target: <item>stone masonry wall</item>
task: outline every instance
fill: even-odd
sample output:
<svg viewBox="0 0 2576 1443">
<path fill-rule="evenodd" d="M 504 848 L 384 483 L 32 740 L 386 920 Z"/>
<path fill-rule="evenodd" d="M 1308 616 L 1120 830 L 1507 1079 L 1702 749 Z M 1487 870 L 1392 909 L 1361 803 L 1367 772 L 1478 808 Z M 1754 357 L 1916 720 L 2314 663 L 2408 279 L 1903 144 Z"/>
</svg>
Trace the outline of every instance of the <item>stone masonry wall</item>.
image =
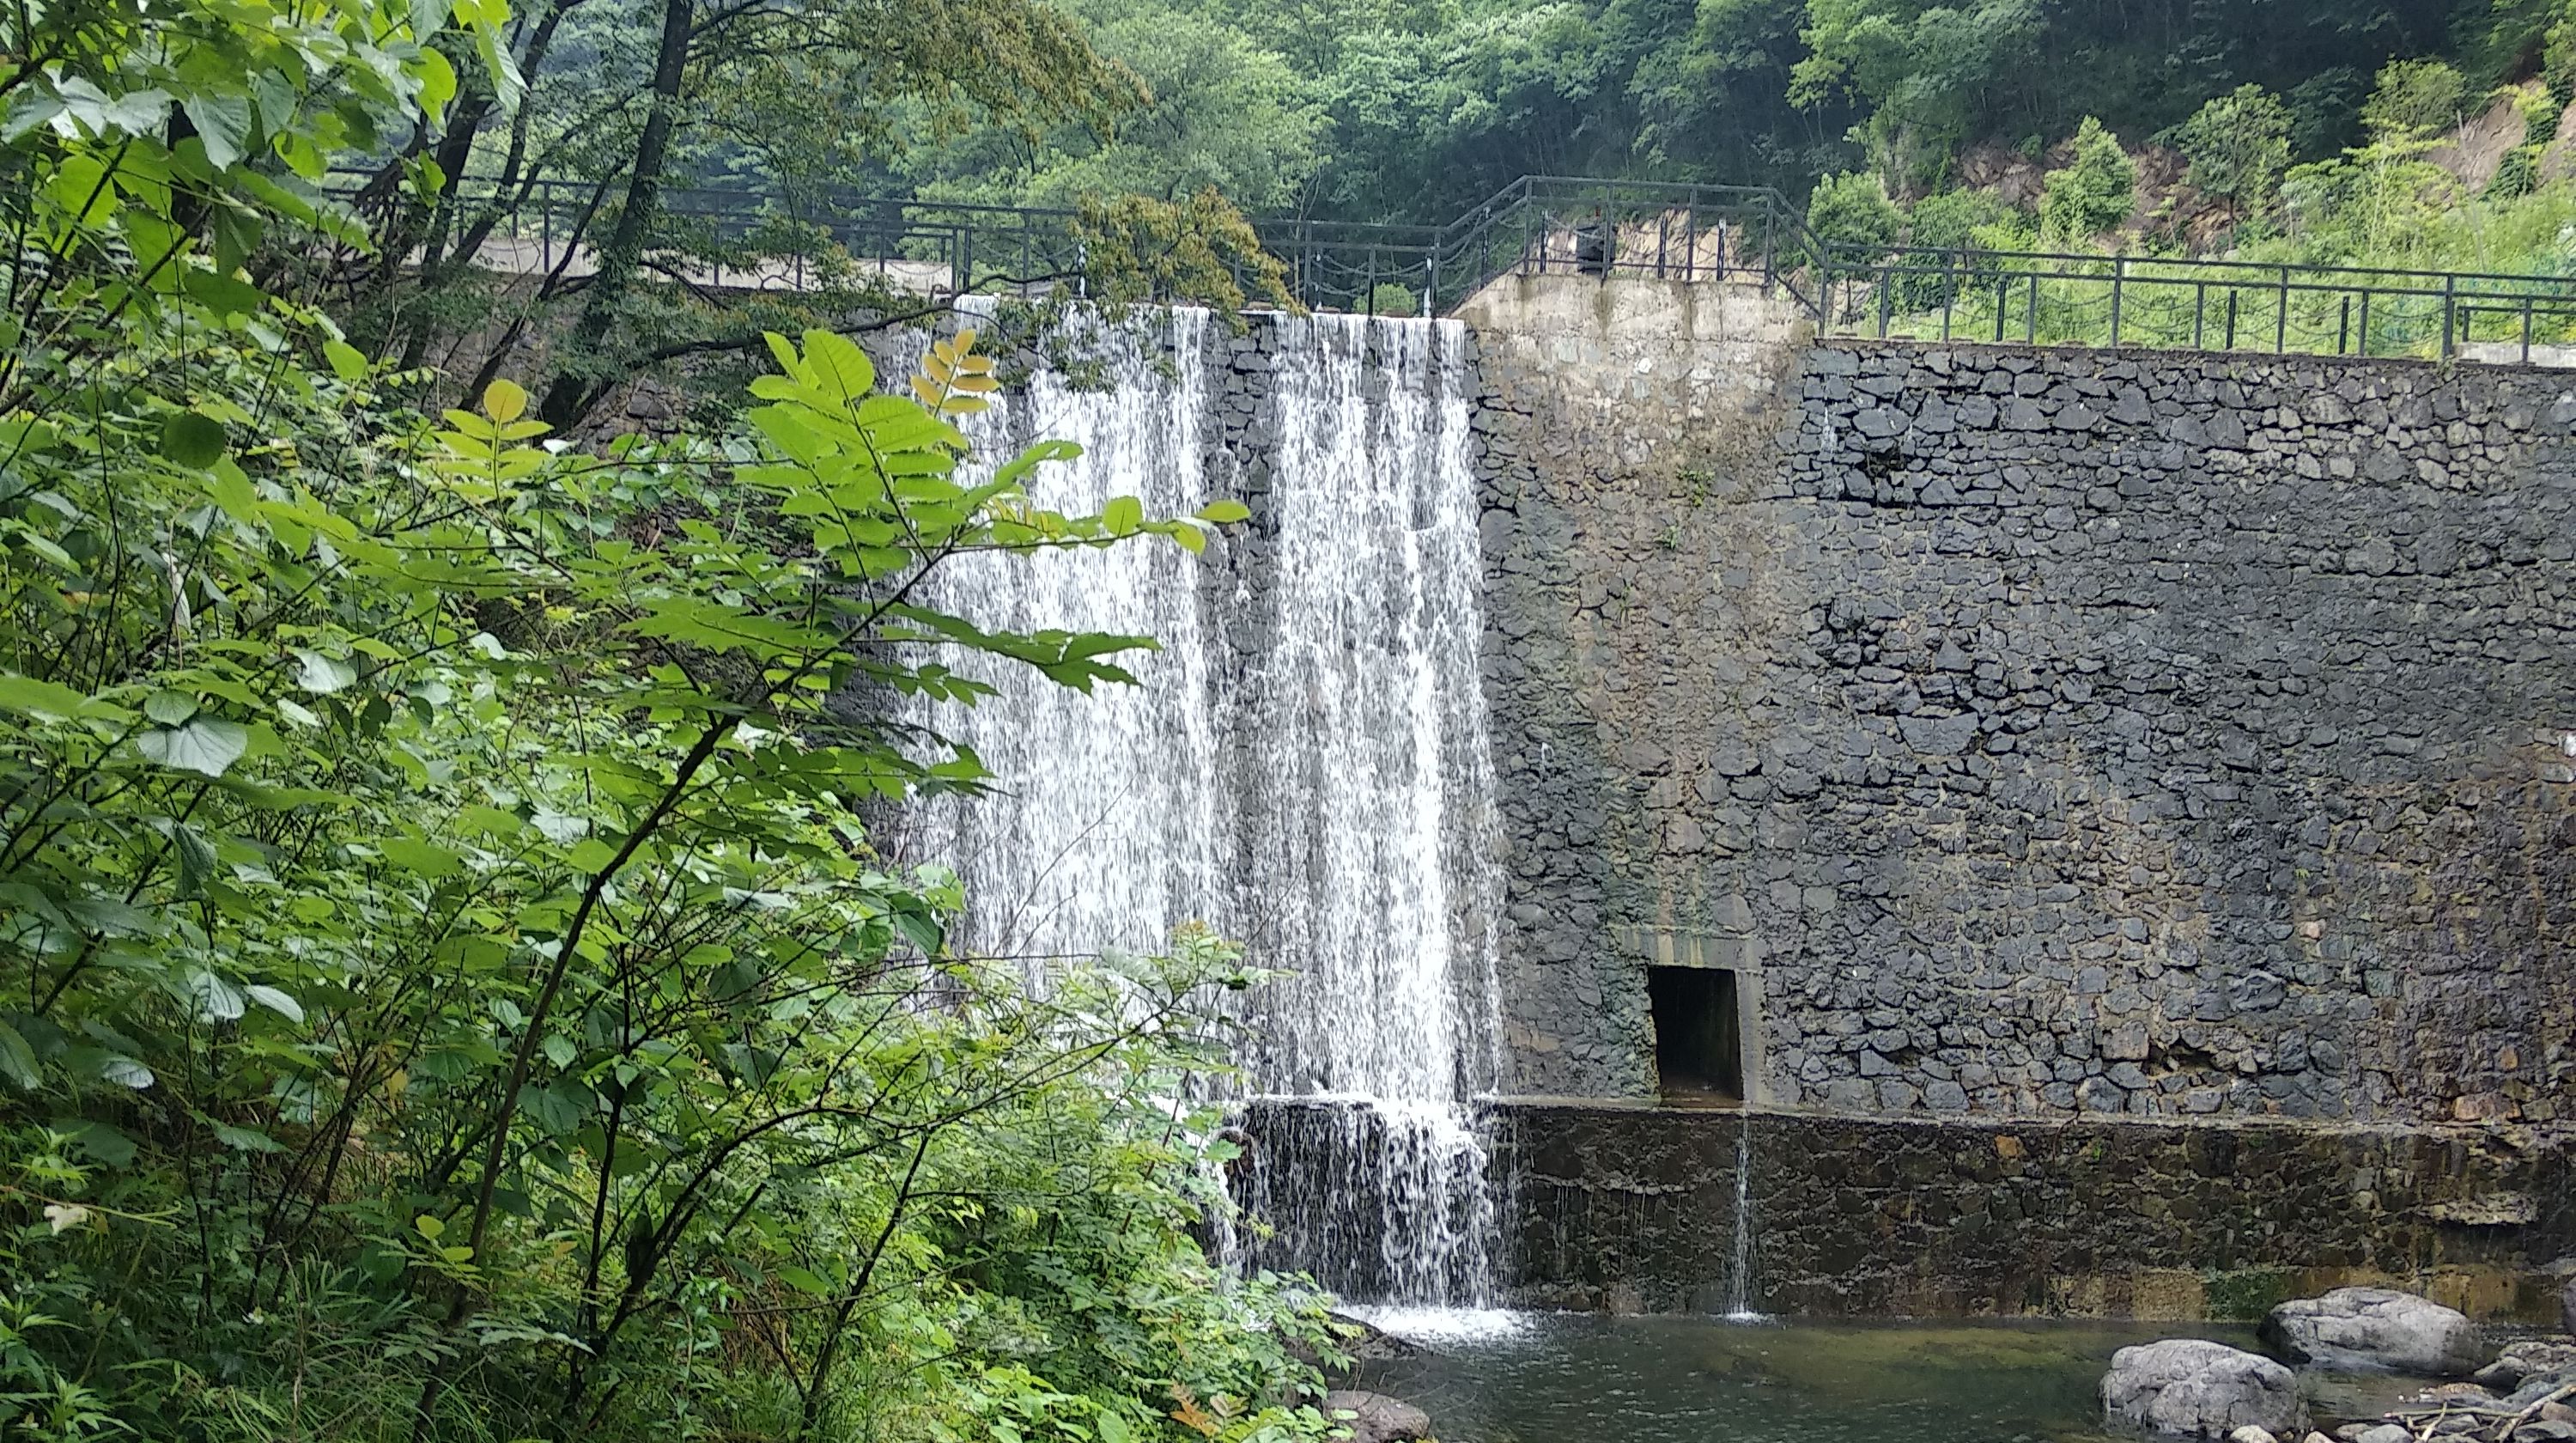
<svg viewBox="0 0 2576 1443">
<path fill-rule="evenodd" d="M 1516 930 L 1503 981 L 1521 1092 L 1642 1097 L 1653 1087 L 1643 970 L 1650 959 L 1736 968 L 1757 1019 L 1746 1063 L 1757 1102 L 1884 1114 L 2287 1116 L 2397 1122 L 2566 1119 L 2576 1083 L 2576 966 L 2560 950 L 2570 924 L 2576 715 L 2576 398 L 2565 377 L 2521 369 L 2148 353 L 1684 339 L 1706 380 L 1680 401 L 1604 366 L 1569 381 L 1564 346 L 1469 311 L 1479 330 L 1492 701 Z"/>
<path fill-rule="evenodd" d="M 2555 1319 L 2555 1283 L 2538 1270 L 2576 1245 L 2568 1156 L 2487 1128 L 2381 1128 L 2222 1121 L 1871 1119 L 1516 1103 L 1495 1110 L 1505 1296 L 1519 1305 L 1633 1312 L 1758 1310 L 1799 1316 L 2041 1314 L 2162 1319 L 2257 1318 L 2279 1299 L 2362 1283 L 2407 1287 L 2474 1314 Z"/>
</svg>

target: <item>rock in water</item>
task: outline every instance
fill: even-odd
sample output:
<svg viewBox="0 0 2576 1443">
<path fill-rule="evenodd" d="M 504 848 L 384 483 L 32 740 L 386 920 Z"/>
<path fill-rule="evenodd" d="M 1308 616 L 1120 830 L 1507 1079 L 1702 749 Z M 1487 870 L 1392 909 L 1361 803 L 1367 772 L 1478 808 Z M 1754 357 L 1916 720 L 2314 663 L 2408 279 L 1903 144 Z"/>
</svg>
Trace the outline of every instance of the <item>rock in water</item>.
<svg viewBox="0 0 2576 1443">
<path fill-rule="evenodd" d="M 2270 1431 L 2255 1425 L 2249 1424 L 2238 1428 L 2228 1435 L 2227 1443 L 2280 1443 L 2279 1439 Z"/>
<path fill-rule="evenodd" d="M 2115 1425 L 2190 1438 L 2225 1439 L 2250 1425 L 2275 1436 L 2297 1434 L 2306 1426 L 2304 1407 L 2295 1376 L 2280 1363 L 2215 1342 L 2174 1338 L 2125 1348 L 2116 1353 L 2100 1389 L 2106 1417 Z"/>
<path fill-rule="evenodd" d="M 2382 1370 L 2434 1377 L 2464 1377 L 2477 1371 L 2490 1359 L 2482 1332 L 2460 1312 L 2402 1292 L 2382 1288 L 2350 1287 L 2332 1290 L 2320 1298 L 2288 1301 L 2273 1309 L 2260 1330 L 2266 1342 L 2298 1362 L 2333 1368 Z"/>
<path fill-rule="evenodd" d="M 1336 1390 L 1327 1394 L 1321 1407 L 1329 1418 L 1344 1410 L 1357 1415 L 1347 1422 L 1352 1431 L 1352 1443 L 1401 1443 L 1432 1438 L 1430 1418 L 1423 1410 L 1384 1394 L 1354 1390 Z"/>
</svg>

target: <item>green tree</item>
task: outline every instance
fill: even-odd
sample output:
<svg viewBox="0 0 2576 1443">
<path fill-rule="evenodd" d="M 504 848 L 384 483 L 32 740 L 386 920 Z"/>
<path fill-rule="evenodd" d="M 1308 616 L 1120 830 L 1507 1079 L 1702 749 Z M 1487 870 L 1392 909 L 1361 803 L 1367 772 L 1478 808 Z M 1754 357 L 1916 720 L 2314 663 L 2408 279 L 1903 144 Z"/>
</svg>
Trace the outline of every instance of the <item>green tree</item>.
<svg viewBox="0 0 2576 1443">
<path fill-rule="evenodd" d="M 2250 84 L 2207 103 L 2177 131 L 2176 143 L 2188 163 L 2186 181 L 2205 195 L 2226 200 L 2231 221 L 2262 208 L 2274 194 L 2289 163 L 2291 118 L 2286 107 L 2271 93 Z"/>
<path fill-rule="evenodd" d="M 1320 163 L 1329 119 L 1312 86 L 1283 58 L 1217 19 L 1184 11 L 1139 6 L 1126 9 L 1090 27 L 1087 38 L 1102 56 L 1139 76 L 1152 98 L 1105 127 L 1065 123 L 1034 138 L 1018 127 L 986 125 L 943 145 L 936 134 L 920 135 L 903 166 L 926 196 L 1058 207 L 1134 194 L 1172 201 L 1213 187 L 1236 206 L 1264 214 L 1292 208 Z"/>
<path fill-rule="evenodd" d="M 1791 99 L 1800 105 L 1816 106 L 1839 94 L 1850 94 L 1867 107 L 1867 119 L 1854 129 L 1851 138 L 1868 146 L 1874 163 L 1903 182 L 1924 179 L 1979 127 L 1988 93 L 2006 66 L 2023 64 L 2045 27 L 2044 13 L 2035 0 L 1973 0 L 1958 6 L 1929 4 L 1922 0 L 1807 0 L 1808 23 L 1802 34 L 1810 53 L 1792 71 Z"/>
<path fill-rule="evenodd" d="M 1222 1285 L 1191 1230 L 1223 1197 L 1204 1180 L 1230 1153 L 1208 1111 L 1169 1105 L 1226 1062 L 1210 1045 L 1214 991 L 1256 982 L 1216 938 L 1184 932 L 1166 956 L 1070 967 L 1045 993 L 948 943 L 955 878 L 874 854 L 865 817 L 890 798 L 985 784 L 974 757 L 893 727 L 867 698 L 984 696 L 991 668 L 1027 666 L 1075 688 L 1119 683 L 1140 637 L 990 630 L 922 604 L 922 580 L 960 555 L 1167 541 L 1194 549 L 1240 505 L 1152 518 L 1130 497 L 1078 516 L 1032 505 L 1024 482 L 1074 449 L 1053 441 L 972 471 L 959 425 L 997 386 L 971 335 L 943 338 L 903 388 L 837 333 L 773 338 L 742 430 L 592 452 L 555 445 L 508 380 L 434 422 L 407 408 L 426 378 L 374 365 L 316 309 L 262 293 L 246 263 L 365 237 L 276 155 L 319 170 L 455 100 L 454 45 L 505 84 L 509 16 L 479 5 L 434 43 L 415 7 L 278 9 L 15 11 L 0 70 L 13 306 L 0 397 L 0 963 L 0 1434 L 47 1443 L 101 1437 L 475 1440 L 538 1436 L 1175 1438 L 1177 1401 L 1266 1439 L 1320 1438 L 1299 1348 L 1332 1345 L 1313 1296 L 1274 1278 Z"/>
<path fill-rule="evenodd" d="M 2466 80 L 2457 69 L 2443 60 L 2426 58 L 2392 62 L 2379 72 L 2373 89 L 2362 109 L 2363 120 L 2375 137 L 2412 140 L 2459 124 L 2466 96 Z"/>
<path fill-rule="evenodd" d="M 512 84 L 470 90 L 444 118 L 423 127 L 403 156 L 457 182 L 420 205 L 387 204 L 389 240 L 380 259 L 337 282 L 361 298 L 352 324 L 375 345 L 418 365 L 443 337 L 490 337 L 460 364 L 468 393 L 504 371 L 539 372 L 540 411 L 554 426 L 573 424 L 616 385 L 663 362 L 722 349 L 757 352 L 762 330 L 844 313 L 871 298 L 853 272 L 835 268 L 827 230 L 811 224 L 776 224 L 739 237 L 664 207 L 664 191 L 723 173 L 777 198 L 783 217 L 828 189 L 876 173 L 903 127 L 963 128 L 980 123 L 1034 130 L 1072 119 L 1100 125 L 1146 97 L 1134 75 L 1095 54 L 1071 18 L 1040 0 L 838 0 L 817 7 L 764 0 L 543 0 L 511 30 L 513 67 L 534 80 L 523 99 Z M 689 270 L 721 263 L 739 272 L 798 259 L 816 261 L 821 294 L 723 293 L 685 283 Z M 540 212 L 569 262 L 547 271 L 484 262 L 487 241 Z M 391 166 L 368 189 L 393 195 Z"/>
<path fill-rule="evenodd" d="M 1880 254 L 1895 244 L 1904 226 L 1904 213 L 1889 196 L 1881 178 L 1873 172 L 1854 172 L 1824 177 L 1809 197 L 1808 226 L 1818 239 L 1830 245 L 1856 247 Z"/>
<path fill-rule="evenodd" d="M 2073 142 L 2073 156 L 2068 166 L 2046 172 L 2040 209 L 2043 232 L 2060 239 L 2087 239 L 2126 221 L 2135 207 L 2136 165 L 2122 147 L 2118 137 L 2089 115 L 2083 119 Z"/>
</svg>

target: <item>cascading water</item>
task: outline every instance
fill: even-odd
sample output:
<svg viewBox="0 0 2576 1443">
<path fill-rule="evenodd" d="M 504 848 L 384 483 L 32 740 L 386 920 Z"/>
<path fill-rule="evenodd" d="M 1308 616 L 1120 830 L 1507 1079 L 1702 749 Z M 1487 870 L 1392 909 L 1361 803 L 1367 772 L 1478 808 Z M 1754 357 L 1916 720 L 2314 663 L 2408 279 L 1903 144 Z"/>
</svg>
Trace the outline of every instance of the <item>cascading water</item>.
<svg viewBox="0 0 2576 1443">
<path fill-rule="evenodd" d="M 1733 1270 L 1728 1320 L 1740 1323 L 1764 1323 L 1770 1319 L 1752 1306 L 1753 1233 L 1751 1176 L 1752 1156 L 1750 1141 L 1752 1114 L 1748 1109 L 1739 1115 L 1733 1248 Z"/>
<path fill-rule="evenodd" d="M 1216 903 L 1225 866 L 1225 791 L 1209 783 L 1222 764 L 1214 723 L 1217 659 L 1195 559 L 1160 541 L 1012 558 L 970 556 L 943 565 L 930 586 L 932 601 L 990 631 L 1056 629 L 1153 636 L 1163 649 L 1118 657 L 1140 683 L 1076 692 L 1023 667 L 989 663 L 974 670 L 998 692 L 975 706 L 923 708 L 913 719 L 974 750 L 1003 791 L 980 799 L 938 799 L 916 809 L 917 853 L 955 866 L 971 900 L 965 942 L 988 956 L 1019 958 L 1037 985 L 1054 957 L 1156 949 L 1184 919 L 1219 920 Z M 974 426 L 980 463 L 988 468 L 1041 436 L 1081 445 L 1078 461 L 1039 468 L 1029 480 L 1038 505 L 1095 512 L 1110 495 L 1137 495 L 1150 515 L 1194 512 L 1209 499 L 1202 455 L 1209 315 L 1175 309 L 1085 339 L 1104 348 L 1121 385 L 1115 394 L 1081 390 L 1046 370 Z"/>
<path fill-rule="evenodd" d="M 937 602 L 983 625 L 1145 633 L 1164 647 L 1134 662 L 1139 685 L 1081 697 L 1029 675 L 991 674 L 1001 696 L 914 718 L 976 749 L 1007 794 L 923 807 L 924 856 L 953 860 L 968 888 L 972 945 L 1029 959 L 1153 945 L 1191 918 L 1245 941 L 1253 963 L 1293 975 L 1247 996 L 1245 1065 L 1262 1134 L 1243 1200 L 1278 1229 L 1248 1260 L 1311 1271 L 1345 1297 L 1397 1303 L 1485 1302 L 1493 1215 L 1471 1100 L 1497 1082 L 1493 933 L 1500 907 L 1487 736 L 1479 681 L 1480 567 L 1462 332 L 1453 322 L 1276 317 L 1258 348 L 1186 309 L 1097 334 L 1119 388 L 1085 393 L 1043 374 L 985 427 L 993 443 L 1057 436 L 1083 444 L 1084 458 L 1038 474 L 1037 501 L 1071 511 L 1133 493 L 1153 512 L 1184 512 L 1241 485 L 1256 523 L 1198 563 L 1169 545 L 1133 545 L 1019 561 L 980 557 L 939 578 Z"/>
</svg>

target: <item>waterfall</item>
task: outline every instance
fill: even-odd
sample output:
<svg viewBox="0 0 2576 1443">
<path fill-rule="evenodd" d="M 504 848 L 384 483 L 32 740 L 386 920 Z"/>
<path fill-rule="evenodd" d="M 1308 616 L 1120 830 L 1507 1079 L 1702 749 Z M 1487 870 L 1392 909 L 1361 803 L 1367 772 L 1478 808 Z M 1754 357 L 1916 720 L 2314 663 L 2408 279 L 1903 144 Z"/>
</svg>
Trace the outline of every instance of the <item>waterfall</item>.
<svg viewBox="0 0 2576 1443">
<path fill-rule="evenodd" d="M 1042 435 L 1079 441 L 1086 455 L 1033 481 L 1041 505 L 1090 511 L 1114 494 L 1140 495 L 1149 512 L 1187 512 L 1214 496 L 1241 494 L 1256 518 L 1196 561 L 1163 542 L 1020 560 L 978 557 L 936 580 L 935 602 L 988 628 L 1044 626 L 1152 634 L 1163 648 L 1133 663 L 1139 685 L 1084 696 L 990 667 L 1000 694 L 972 708 L 926 707 L 912 718 L 976 749 L 1005 791 L 918 807 L 922 857 L 952 861 L 968 889 L 967 940 L 984 951 L 1026 958 L 1040 981 L 1049 957 L 1155 946 L 1177 923 L 1199 919 L 1246 943 L 1251 964 L 1291 974 L 1244 1000 L 1246 1101 L 1264 1119 L 1243 1200 L 1278 1231 L 1247 1262 L 1310 1271 L 1345 1297 L 1399 1303 L 1484 1302 L 1494 1219 L 1472 1100 L 1498 1082 L 1494 931 L 1501 912 L 1488 742 L 1479 675 L 1481 578 L 1463 330 L 1454 322 L 1274 317 L 1255 338 L 1234 338 L 1204 313 L 1180 309 L 1085 337 L 1108 353 L 1115 391 L 1083 391 L 1044 371 L 984 422 L 979 441 L 996 449 Z"/>
<path fill-rule="evenodd" d="M 1739 1114 L 1739 1133 L 1736 1166 L 1731 1298 L 1726 1320 L 1738 1323 L 1763 1323 L 1770 1318 L 1753 1307 L 1752 1279 L 1753 1257 L 1753 1230 L 1750 1176 L 1753 1162 L 1750 1141 L 1752 1114 L 1749 1108 Z"/>
</svg>

